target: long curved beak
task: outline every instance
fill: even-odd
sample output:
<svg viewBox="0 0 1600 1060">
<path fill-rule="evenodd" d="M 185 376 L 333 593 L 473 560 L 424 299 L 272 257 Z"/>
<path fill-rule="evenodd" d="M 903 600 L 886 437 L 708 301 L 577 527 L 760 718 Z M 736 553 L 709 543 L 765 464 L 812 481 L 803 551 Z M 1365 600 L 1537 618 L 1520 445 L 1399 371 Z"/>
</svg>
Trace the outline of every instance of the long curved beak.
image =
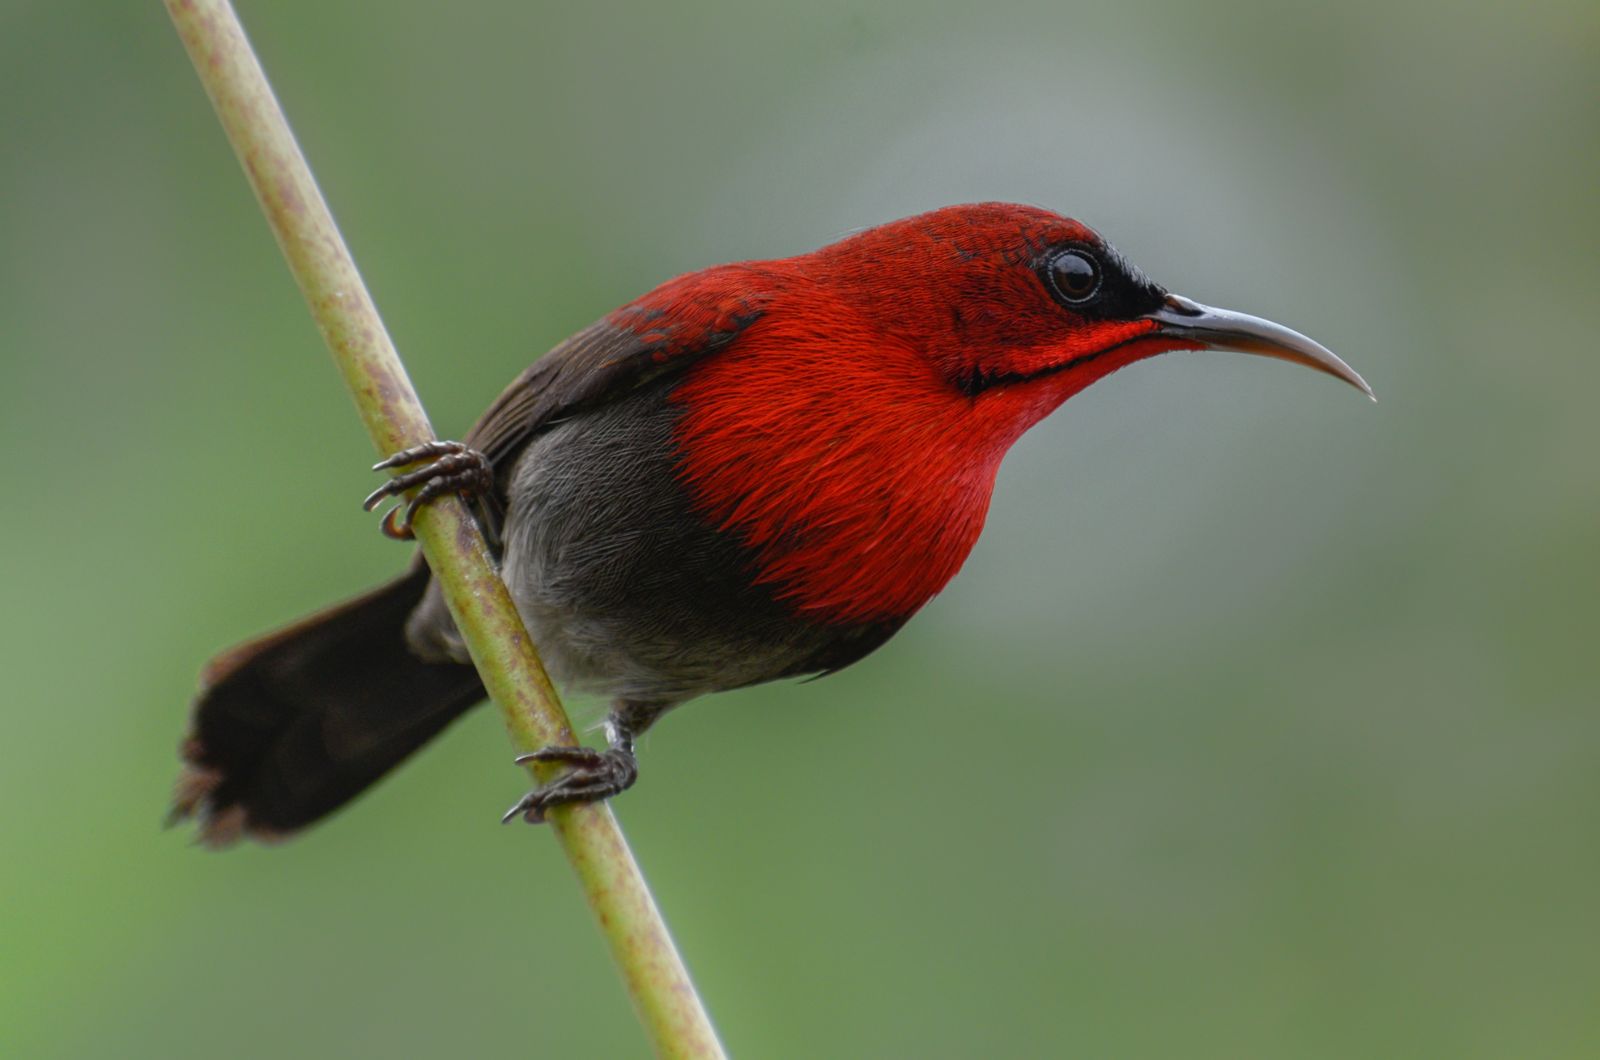
<svg viewBox="0 0 1600 1060">
<path fill-rule="evenodd" d="M 1146 316 L 1160 325 L 1160 334 L 1199 344 L 1208 349 L 1234 351 L 1283 359 L 1315 369 L 1343 380 L 1376 401 L 1373 391 L 1360 375 L 1331 351 L 1307 337 L 1274 322 L 1246 314 L 1209 307 L 1177 295 L 1168 295 L 1162 307 Z"/>
</svg>

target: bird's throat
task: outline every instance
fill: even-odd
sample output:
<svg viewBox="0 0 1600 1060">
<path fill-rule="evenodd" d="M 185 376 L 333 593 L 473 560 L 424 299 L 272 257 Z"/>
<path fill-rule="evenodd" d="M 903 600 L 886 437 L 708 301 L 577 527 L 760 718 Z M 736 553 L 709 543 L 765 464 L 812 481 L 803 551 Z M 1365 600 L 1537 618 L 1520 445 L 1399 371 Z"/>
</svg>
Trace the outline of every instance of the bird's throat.
<svg viewBox="0 0 1600 1060">
<path fill-rule="evenodd" d="M 907 356 L 844 357 L 813 365 L 796 365 L 796 356 L 764 355 L 754 345 L 698 365 L 672 395 L 683 411 L 675 433 L 680 452 L 679 472 L 697 511 L 720 530 L 737 536 L 753 555 L 754 576 L 800 616 L 831 623 L 866 623 L 906 618 L 926 603 L 959 571 L 982 529 L 1000 459 L 1020 431 L 976 415 L 974 401 L 932 375 L 925 361 Z"/>
</svg>

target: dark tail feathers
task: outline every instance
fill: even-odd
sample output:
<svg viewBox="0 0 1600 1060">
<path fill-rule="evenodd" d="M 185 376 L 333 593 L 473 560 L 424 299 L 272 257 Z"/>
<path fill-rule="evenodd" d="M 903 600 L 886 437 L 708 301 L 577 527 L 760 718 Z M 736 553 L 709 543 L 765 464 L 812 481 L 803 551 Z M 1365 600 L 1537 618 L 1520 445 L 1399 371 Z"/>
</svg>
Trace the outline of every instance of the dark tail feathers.
<svg viewBox="0 0 1600 1060">
<path fill-rule="evenodd" d="M 220 847 L 246 835 L 262 839 L 277 838 L 320 819 L 364 790 L 485 695 L 472 666 L 423 662 L 408 651 L 402 627 L 428 585 L 429 571 L 420 559 L 406 575 L 366 595 L 312 616 L 294 626 L 224 652 L 206 667 L 182 753 L 186 766 L 178 782 L 173 819 L 197 817 L 202 842 Z"/>
</svg>

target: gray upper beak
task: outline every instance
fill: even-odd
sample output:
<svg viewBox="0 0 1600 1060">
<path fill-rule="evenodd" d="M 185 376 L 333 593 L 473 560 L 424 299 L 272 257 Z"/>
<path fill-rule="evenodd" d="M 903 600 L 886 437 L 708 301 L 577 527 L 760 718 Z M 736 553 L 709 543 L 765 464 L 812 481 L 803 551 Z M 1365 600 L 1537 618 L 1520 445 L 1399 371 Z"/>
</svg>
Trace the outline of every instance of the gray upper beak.
<svg viewBox="0 0 1600 1060">
<path fill-rule="evenodd" d="M 1161 334 L 1199 343 L 1209 349 L 1228 350 L 1283 359 L 1307 366 L 1336 377 L 1357 388 L 1375 401 L 1373 391 L 1358 373 L 1332 352 L 1313 340 L 1286 327 L 1262 318 L 1203 305 L 1178 295 L 1168 295 L 1163 306 L 1147 316 L 1161 325 Z"/>
</svg>

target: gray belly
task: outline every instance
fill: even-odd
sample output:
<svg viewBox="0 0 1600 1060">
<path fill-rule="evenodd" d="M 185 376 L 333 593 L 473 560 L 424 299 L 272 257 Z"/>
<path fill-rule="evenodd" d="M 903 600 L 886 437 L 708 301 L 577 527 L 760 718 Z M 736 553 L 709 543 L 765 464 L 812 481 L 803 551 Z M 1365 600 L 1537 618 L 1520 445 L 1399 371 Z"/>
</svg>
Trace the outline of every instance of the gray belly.
<svg viewBox="0 0 1600 1060">
<path fill-rule="evenodd" d="M 765 589 L 753 586 L 748 554 L 741 544 L 707 527 L 692 511 L 674 475 L 676 454 L 671 431 L 679 410 L 665 400 L 665 388 L 650 388 L 637 395 L 554 426 L 531 443 L 512 468 L 503 541 L 502 574 L 554 679 L 570 689 L 598 692 L 620 700 L 667 704 L 702 694 L 829 666 L 830 651 L 841 639 L 854 640 L 856 631 L 831 628 L 796 618 Z M 457 655 L 447 616 L 426 615 L 427 603 L 412 620 L 412 642 L 429 640 Z"/>
</svg>

